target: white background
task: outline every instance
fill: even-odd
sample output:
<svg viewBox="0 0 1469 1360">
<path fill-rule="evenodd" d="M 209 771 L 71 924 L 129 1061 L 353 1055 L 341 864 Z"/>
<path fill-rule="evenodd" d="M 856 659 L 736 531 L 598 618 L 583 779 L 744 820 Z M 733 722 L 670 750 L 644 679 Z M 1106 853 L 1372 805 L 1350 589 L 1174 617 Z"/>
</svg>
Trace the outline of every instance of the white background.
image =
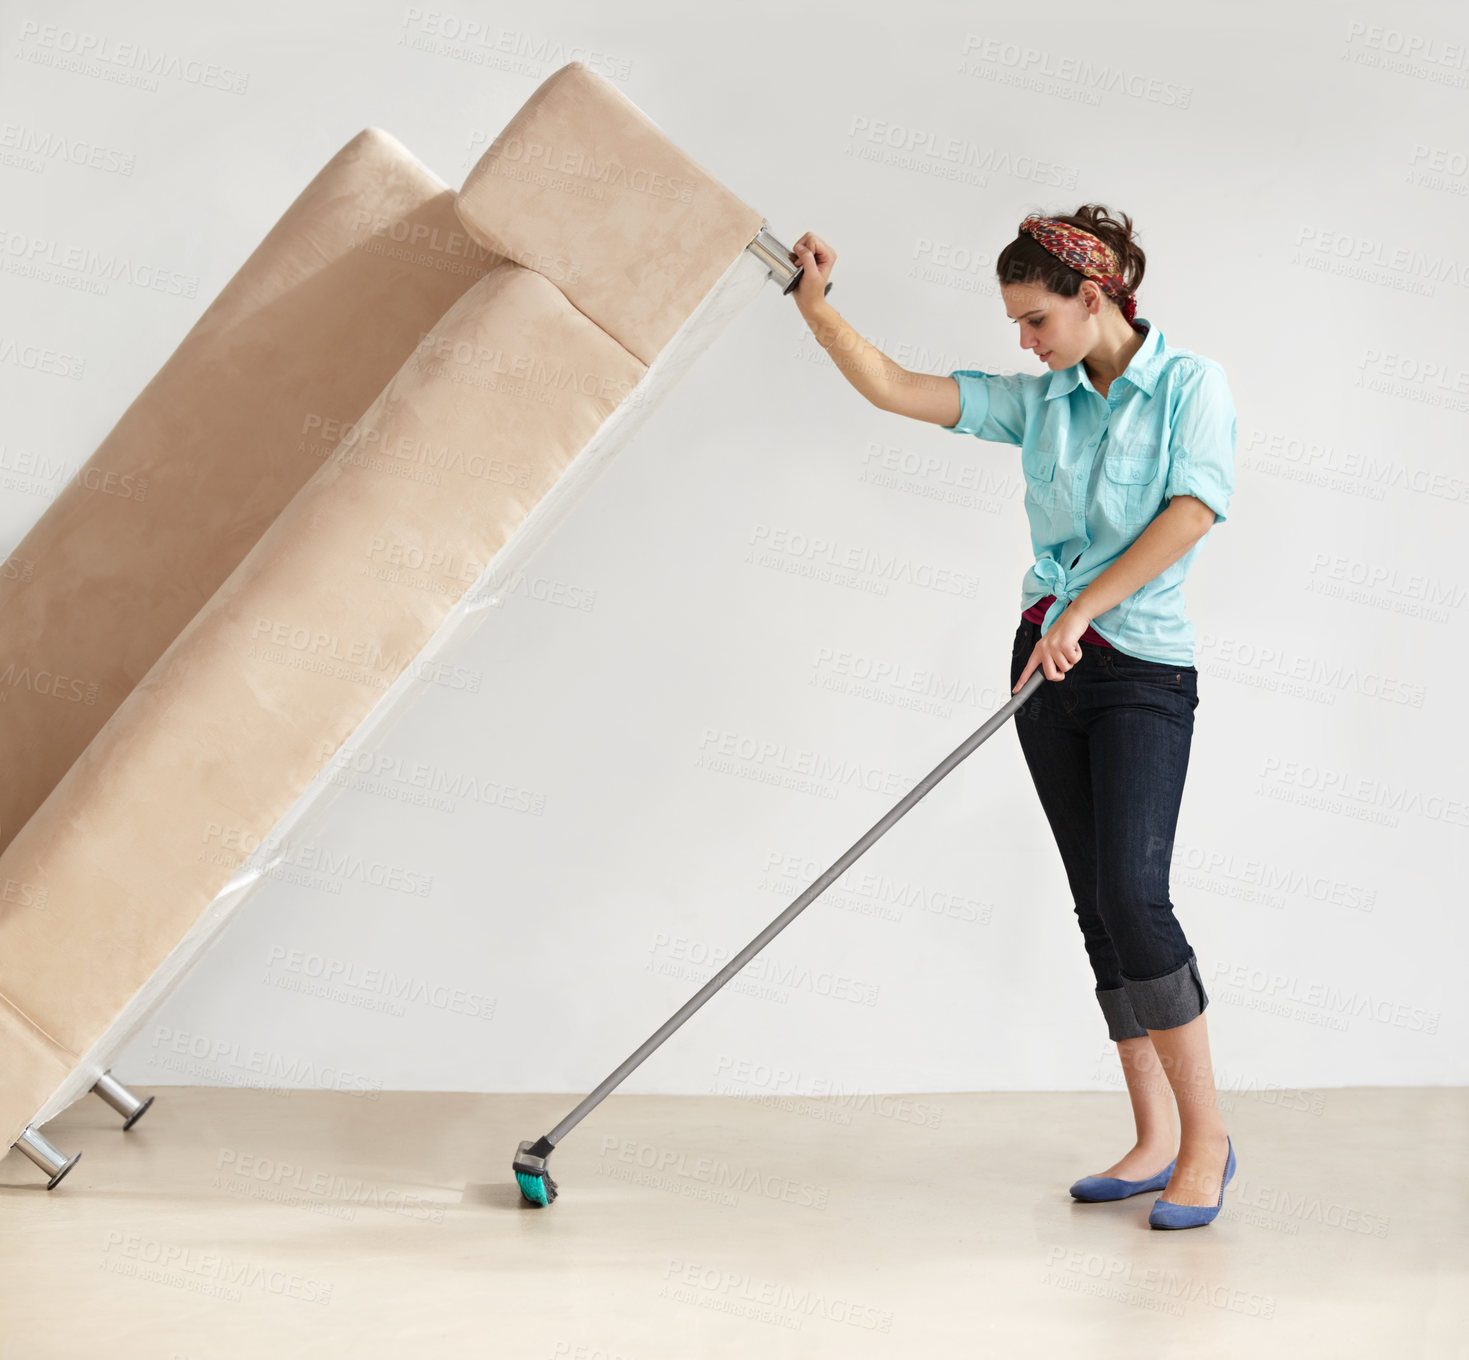
<svg viewBox="0 0 1469 1360">
<path fill-rule="evenodd" d="M 1138 308 L 1168 339 L 1223 363 L 1239 410 L 1236 496 L 1188 578 L 1201 696 L 1176 848 L 1172 895 L 1212 997 L 1208 1018 L 1220 1088 L 1458 1083 L 1466 1079 L 1463 716 L 1469 260 L 1465 29 L 1452 6 L 1052 5 L 1032 12 L 938 4 L 809 7 L 555 4 L 450 7 L 267 1 L 246 6 L 9 4 L 0 9 L 0 549 L 11 552 L 311 176 L 363 126 L 386 128 L 453 187 L 540 82 L 573 57 L 609 79 L 789 241 L 810 228 L 839 251 L 831 301 L 863 335 L 910 369 L 1035 371 L 995 291 L 992 263 L 1024 215 L 1099 201 L 1133 216 L 1149 261 Z M 480 693 L 430 692 L 382 743 L 394 774 L 343 792 L 301 853 L 345 866 L 271 878 L 113 1070 L 125 1081 L 588 1091 L 736 950 L 1008 697 L 1007 668 L 1029 550 L 1015 451 L 876 411 L 849 387 L 772 284 L 676 390 L 456 660 L 481 677 Z M 1060 863 L 1009 726 L 973 755 L 624 1086 L 627 1092 L 1116 1089 L 1119 1081 Z M 526 791 L 538 813 L 460 797 L 444 808 L 414 803 L 414 769 Z M 76 41 L 150 47 L 178 69 L 139 87 L 105 54 L 77 70 Z M 101 168 L 26 152 L 48 138 L 101 152 Z M 193 298 L 130 283 L 145 268 L 198 280 Z M 77 379 L 42 371 L 40 349 L 82 361 Z M 426 896 L 374 885 L 385 874 L 429 884 Z M 74 249 L 90 258 L 80 269 L 34 269 Z M 709 764 L 721 743 L 760 753 Z M 879 565 L 838 571 L 848 552 Z M 923 582 L 967 579 L 964 595 Z"/>
</svg>

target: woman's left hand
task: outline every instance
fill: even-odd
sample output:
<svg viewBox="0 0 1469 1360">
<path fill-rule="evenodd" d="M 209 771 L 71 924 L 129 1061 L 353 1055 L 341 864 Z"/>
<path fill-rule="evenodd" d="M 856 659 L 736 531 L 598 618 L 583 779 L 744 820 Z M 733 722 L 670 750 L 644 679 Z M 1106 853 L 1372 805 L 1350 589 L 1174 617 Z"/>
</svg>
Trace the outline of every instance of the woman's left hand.
<svg viewBox="0 0 1469 1360">
<path fill-rule="evenodd" d="M 1047 678 L 1054 681 L 1064 679 L 1065 673 L 1082 659 L 1083 653 L 1079 640 L 1090 624 L 1090 619 L 1077 609 L 1074 602 L 1065 608 L 1048 631 L 1039 638 L 1012 692 L 1018 693 L 1037 666 L 1041 666 Z"/>
</svg>

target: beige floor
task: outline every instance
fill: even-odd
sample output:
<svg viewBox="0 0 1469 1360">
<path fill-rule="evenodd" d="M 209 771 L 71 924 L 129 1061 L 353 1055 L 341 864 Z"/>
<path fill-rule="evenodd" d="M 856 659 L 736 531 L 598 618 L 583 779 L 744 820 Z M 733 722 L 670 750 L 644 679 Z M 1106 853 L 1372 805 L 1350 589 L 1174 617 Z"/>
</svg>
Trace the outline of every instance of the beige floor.
<svg viewBox="0 0 1469 1360">
<path fill-rule="evenodd" d="M 1123 1094 L 947 1094 L 874 1100 L 612 1096 L 568 1136 L 551 1161 L 562 1194 L 546 1210 L 523 1205 L 509 1170 L 517 1141 L 543 1133 L 575 1103 L 575 1097 L 312 1093 L 161 1086 L 154 1106 L 129 1134 L 95 1097 L 70 1108 L 44 1132 L 80 1162 L 53 1192 L 18 1151 L 0 1162 L 0 1356 L 222 1360 L 226 1357 L 524 1357 L 530 1360 L 687 1360 L 691 1357 L 1152 1357 L 1431 1358 L 1469 1357 L 1469 1093 L 1461 1089 L 1355 1089 L 1224 1097 L 1240 1164 L 1220 1216 L 1208 1228 L 1164 1233 L 1146 1227 L 1151 1194 L 1102 1206 L 1073 1203 L 1065 1186 L 1120 1154 L 1130 1128 Z"/>
</svg>

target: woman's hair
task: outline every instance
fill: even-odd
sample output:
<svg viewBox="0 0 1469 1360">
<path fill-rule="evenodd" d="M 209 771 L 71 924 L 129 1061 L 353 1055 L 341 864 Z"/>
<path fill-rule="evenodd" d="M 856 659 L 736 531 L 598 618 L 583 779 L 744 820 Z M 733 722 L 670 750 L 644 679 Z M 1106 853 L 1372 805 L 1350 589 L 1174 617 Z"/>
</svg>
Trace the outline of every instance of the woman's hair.
<svg viewBox="0 0 1469 1360">
<path fill-rule="evenodd" d="M 1035 283 L 1060 296 L 1075 297 L 1086 276 L 1053 254 L 1027 232 L 1022 232 L 1000 252 L 996 264 L 996 275 L 1000 284 Z M 1081 228 L 1095 235 L 1112 249 L 1121 264 L 1120 269 L 1128 294 L 1135 293 L 1140 286 L 1145 270 L 1145 253 L 1132 237 L 1132 220 L 1125 212 L 1114 218 L 1103 205 L 1084 204 L 1073 215 L 1055 215 L 1055 220 Z"/>
</svg>

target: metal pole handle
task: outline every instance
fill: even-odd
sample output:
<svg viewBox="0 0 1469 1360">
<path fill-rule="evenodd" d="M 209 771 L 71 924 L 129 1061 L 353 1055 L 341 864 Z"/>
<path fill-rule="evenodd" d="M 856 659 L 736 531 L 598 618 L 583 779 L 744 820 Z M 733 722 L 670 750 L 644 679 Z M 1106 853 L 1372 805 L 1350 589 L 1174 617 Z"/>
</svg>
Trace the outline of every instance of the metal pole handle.
<svg viewBox="0 0 1469 1360">
<path fill-rule="evenodd" d="M 999 728 L 1047 678 L 1039 666 L 1019 691 L 925 777 L 775 919 L 726 964 L 546 1135 L 544 1141 L 554 1146 L 753 957 L 954 768 Z"/>
</svg>

